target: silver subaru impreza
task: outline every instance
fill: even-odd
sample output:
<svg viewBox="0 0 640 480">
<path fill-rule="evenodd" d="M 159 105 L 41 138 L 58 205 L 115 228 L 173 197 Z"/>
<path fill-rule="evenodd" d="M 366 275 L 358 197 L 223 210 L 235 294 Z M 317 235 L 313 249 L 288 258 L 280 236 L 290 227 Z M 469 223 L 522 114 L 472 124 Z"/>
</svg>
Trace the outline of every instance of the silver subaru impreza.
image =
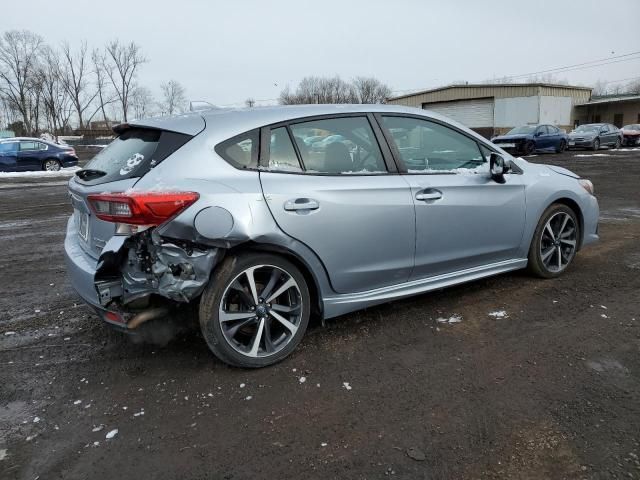
<svg viewBox="0 0 640 480">
<path fill-rule="evenodd" d="M 212 352 L 224 362 L 241 367 L 262 367 L 284 359 L 301 342 L 311 316 L 329 318 L 377 304 L 521 268 L 543 278 L 557 277 L 569 267 L 579 249 L 597 240 L 599 210 L 591 182 L 563 168 L 531 164 L 520 158 L 516 159 L 462 125 L 428 111 L 394 106 L 349 105 L 314 105 L 210 111 L 130 122 L 116 127 L 117 138 L 68 182 L 74 213 L 68 222 L 65 249 L 70 280 L 81 297 L 108 323 L 134 333 L 144 322 L 147 329 L 182 309 L 197 308 L 202 333 Z"/>
</svg>

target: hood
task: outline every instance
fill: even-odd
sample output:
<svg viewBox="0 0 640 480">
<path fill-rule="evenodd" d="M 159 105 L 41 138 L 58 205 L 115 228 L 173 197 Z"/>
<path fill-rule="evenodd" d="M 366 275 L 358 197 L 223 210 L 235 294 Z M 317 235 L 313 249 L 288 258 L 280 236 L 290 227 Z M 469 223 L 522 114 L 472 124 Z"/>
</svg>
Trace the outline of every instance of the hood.
<svg viewBox="0 0 640 480">
<path fill-rule="evenodd" d="M 572 132 L 567 135 L 570 137 L 594 137 L 598 135 L 598 133 L 594 131 L 586 131 L 582 132 Z"/>
<path fill-rule="evenodd" d="M 549 165 L 546 167 L 556 173 L 567 176 L 573 178 L 579 179 L 581 177 L 573 172 L 565 168 L 551 165 Z"/>
<path fill-rule="evenodd" d="M 518 140 L 522 140 L 526 139 L 531 138 L 531 135 L 519 134 L 516 134 L 512 135 L 501 135 L 493 138 L 492 141 L 494 142 L 497 140 L 508 140 L 513 141 Z"/>
</svg>

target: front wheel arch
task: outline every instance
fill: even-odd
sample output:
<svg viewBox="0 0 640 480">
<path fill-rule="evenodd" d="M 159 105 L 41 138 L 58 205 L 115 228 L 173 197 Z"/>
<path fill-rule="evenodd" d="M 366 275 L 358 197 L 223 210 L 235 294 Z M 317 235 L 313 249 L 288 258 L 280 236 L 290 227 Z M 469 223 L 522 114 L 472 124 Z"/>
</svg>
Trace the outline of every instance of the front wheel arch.
<svg viewBox="0 0 640 480">
<path fill-rule="evenodd" d="M 583 214 L 577 202 L 570 198 L 566 197 L 562 197 L 552 201 L 543 208 L 538 216 L 537 222 L 541 217 L 551 206 L 555 204 L 559 204 L 564 205 L 571 209 L 575 214 L 578 220 L 580 232 L 580 236 L 578 238 L 578 243 L 576 251 L 580 251 L 583 241 L 584 223 L 584 219 Z M 530 246 L 534 239 L 534 235 L 532 234 L 527 251 L 529 251 Z"/>
</svg>

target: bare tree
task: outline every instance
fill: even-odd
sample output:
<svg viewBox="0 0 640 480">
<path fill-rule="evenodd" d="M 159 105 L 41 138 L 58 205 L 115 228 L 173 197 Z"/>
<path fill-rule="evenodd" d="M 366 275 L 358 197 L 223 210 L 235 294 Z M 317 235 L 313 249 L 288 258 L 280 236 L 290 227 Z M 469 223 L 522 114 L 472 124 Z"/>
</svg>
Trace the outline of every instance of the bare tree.
<svg viewBox="0 0 640 480">
<path fill-rule="evenodd" d="M 253 108 L 254 107 L 256 102 L 255 99 L 254 99 L 250 97 L 245 100 L 245 106 L 249 108 Z"/>
<path fill-rule="evenodd" d="M 109 119 L 106 112 L 106 107 L 115 102 L 118 98 L 113 92 L 109 90 L 107 83 L 109 77 L 106 70 L 112 66 L 108 63 L 104 52 L 98 49 L 94 49 L 91 56 L 93 65 L 93 72 L 95 79 L 95 84 L 98 104 L 97 107 L 87 120 L 87 123 L 90 123 L 94 116 L 100 111 L 103 117 L 103 121 L 108 125 L 109 123 Z"/>
<path fill-rule="evenodd" d="M 358 103 L 358 98 L 354 86 L 346 82 L 337 76 L 331 78 L 310 76 L 302 79 L 293 94 L 287 86 L 281 93 L 278 101 L 282 104 L 308 104 L 317 103 L 328 104 L 351 103 Z"/>
<path fill-rule="evenodd" d="M 607 94 L 607 82 L 600 80 L 599 80 L 593 85 L 592 90 L 592 95 L 595 96 L 602 96 Z"/>
<path fill-rule="evenodd" d="M 625 87 L 625 93 L 632 94 L 640 94 L 640 79 L 636 79 L 636 80 L 629 82 Z"/>
<path fill-rule="evenodd" d="M 141 65 L 147 61 L 143 55 L 139 46 L 133 42 L 127 45 L 121 44 L 118 40 L 114 40 L 105 47 L 106 54 L 103 58 L 105 61 L 103 68 L 107 75 L 117 95 L 122 111 L 124 121 L 128 121 L 128 113 L 133 92 L 135 85 L 134 81 L 138 70 Z"/>
<path fill-rule="evenodd" d="M 65 42 L 62 46 L 62 51 L 63 63 L 59 68 L 61 81 L 63 86 L 73 103 L 78 120 L 78 125 L 80 129 L 84 128 L 84 124 L 83 117 L 85 112 L 94 101 L 99 93 L 89 81 L 90 67 L 87 51 L 87 44 L 83 41 L 80 45 L 79 49 L 74 53 L 68 43 Z"/>
<path fill-rule="evenodd" d="M 38 57 L 43 46 L 43 40 L 40 36 L 26 30 L 12 30 L 4 33 L 0 40 L 0 90 L 11 107 L 19 112 L 28 135 L 34 131 L 34 120 L 37 128 L 39 109 L 33 102 L 39 100 L 39 94 L 32 92 L 38 86 L 38 82 L 34 82 L 35 73 L 38 67 Z M 35 118 L 31 117 L 35 114 Z"/>
<path fill-rule="evenodd" d="M 152 113 L 151 109 L 154 103 L 153 95 L 149 89 L 145 87 L 137 86 L 132 90 L 131 99 L 131 105 L 135 118 L 142 118 L 151 115 Z"/>
<path fill-rule="evenodd" d="M 187 101 L 184 87 L 178 82 L 174 80 L 167 81 L 169 82 L 161 84 L 161 88 L 163 99 L 160 105 L 163 114 L 171 115 L 175 113 L 180 113 L 184 112 Z"/>
<path fill-rule="evenodd" d="M 53 136 L 57 136 L 58 131 L 62 126 L 60 120 L 63 116 L 61 113 L 68 98 L 64 89 L 59 72 L 60 65 L 59 64 L 60 59 L 55 51 L 48 47 L 44 47 L 42 54 L 42 61 L 36 73 L 36 77 L 41 88 L 41 96 L 44 109 L 44 113 L 50 130 Z"/>
<path fill-rule="evenodd" d="M 358 102 L 362 104 L 379 104 L 384 103 L 390 97 L 392 92 L 390 87 L 374 77 L 356 77 L 353 81 L 353 85 Z"/>
</svg>

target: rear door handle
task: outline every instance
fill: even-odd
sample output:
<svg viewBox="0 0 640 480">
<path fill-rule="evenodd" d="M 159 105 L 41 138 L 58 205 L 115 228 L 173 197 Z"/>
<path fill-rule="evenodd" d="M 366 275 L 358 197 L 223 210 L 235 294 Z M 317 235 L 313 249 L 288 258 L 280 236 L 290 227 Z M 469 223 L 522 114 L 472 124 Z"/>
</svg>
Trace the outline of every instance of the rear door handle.
<svg viewBox="0 0 640 480">
<path fill-rule="evenodd" d="M 415 196 L 416 200 L 424 201 L 437 200 L 442 198 L 442 192 L 438 190 L 434 189 L 426 189 L 418 192 Z"/>
<path fill-rule="evenodd" d="M 314 210 L 319 209 L 319 203 L 315 200 L 307 198 L 297 198 L 297 199 L 285 201 L 284 208 L 287 211 Z"/>
</svg>

